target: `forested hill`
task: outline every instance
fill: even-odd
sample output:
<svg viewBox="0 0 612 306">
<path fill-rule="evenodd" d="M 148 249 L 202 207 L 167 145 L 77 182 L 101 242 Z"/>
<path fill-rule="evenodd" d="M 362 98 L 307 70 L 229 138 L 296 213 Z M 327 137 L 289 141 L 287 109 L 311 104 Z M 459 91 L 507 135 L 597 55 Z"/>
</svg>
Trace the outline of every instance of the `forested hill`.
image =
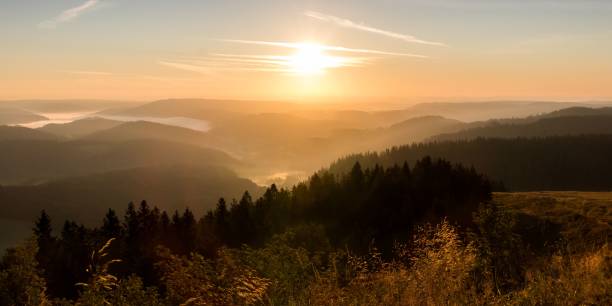
<svg viewBox="0 0 612 306">
<path fill-rule="evenodd" d="M 555 190 L 572 190 L 595 191 L 612 189 L 612 135 L 584 135 L 582 136 L 564 136 L 540 138 L 496 139 L 484 139 L 423 143 L 396 147 L 381 153 L 371 153 L 350 155 L 335 162 L 328 168 L 333 174 L 348 173 L 354 163 L 358 161 L 366 168 L 376 164 L 391 165 L 404 162 L 413 163 L 424 156 L 443 157 L 452 162 L 474 167 L 494 181 L 501 181 L 508 191 Z"/>
<path fill-rule="evenodd" d="M 561 116 L 569 112 L 566 113 L 550 114 L 550 118 L 545 117 L 534 122 L 529 122 L 532 118 L 523 119 L 513 123 L 498 123 L 494 121 L 490 124 L 484 126 L 467 129 L 457 132 L 439 135 L 431 138 L 436 141 L 453 140 L 459 140 L 472 139 L 481 137 L 486 138 L 506 138 L 529 137 L 542 137 L 572 135 L 607 134 L 612 134 L 612 116 L 608 114 L 604 115 L 583 115 Z M 604 110 L 598 109 L 600 113 L 605 114 Z"/>
<path fill-rule="evenodd" d="M 131 201 L 138 201 L 145 199 L 163 209 L 168 210 L 183 209 L 189 206 L 196 214 L 201 214 L 213 207 L 220 196 L 238 198 L 246 190 L 257 196 L 261 195 L 265 188 L 258 186 L 250 180 L 238 177 L 235 173 L 223 167 L 215 166 L 198 166 L 191 164 L 162 165 L 131 168 L 60 179 L 34 185 L 0 186 L 0 219 L 29 221 L 44 209 L 59 220 L 69 219 L 88 225 L 97 225 L 100 220 L 99 216 L 111 208 L 121 210 Z"/>
<path fill-rule="evenodd" d="M 38 257 L 46 279 L 50 296 L 71 298 L 78 295 L 74 283 L 87 281 L 88 275 L 84 269 L 90 261 L 91 245 L 99 245 L 110 238 L 117 238 L 110 255 L 124 260 L 116 265 L 116 274 L 123 277 L 134 274 L 142 277 L 146 285 L 158 285 L 164 281 L 156 272 L 158 246 L 163 246 L 173 253 L 186 255 L 193 252 L 214 257 L 221 247 L 262 246 L 275 235 L 296 227 L 306 227 L 305 236 L 298 239 L 303 247 L 322 253 L 331 248 L 347 248 L 358 253 L 367 253 L 374 245 L 387 255 L 393 252 L 394 242 L 407 240 L 415 226 L 429 222 L 436 223 L 446 218 L 455 224 L 472 224 L 472 215 L 481 203 L 490 200 L 491 195 L 488 181 L 472 169 L 452 165 L 446 161 L 424 158 L 410 167 L 406 164 L 383 168 L 378 166 L 364 170 L 356 163 L 347 175 L 338 177 L 328 173 L 314 175 L 308 182 L 297 185 L 292 190 L 278 189 L 273 185 L 259 198 L 254 201 L 247 192 L 239 201 L 228 203 L 221 198 L 216 208 L 197 220 L 191 210 L 166 213 L 143 202 L 139 206 L 129 205 L 122 222 L 115 211 L 111 210 L 105 216 L 99 215 L 104 224 L 99 228 L 88 228 L 69 221 L 65 222 L 60 235 L 52 233 L 49 216 L 43 213 L 36 223 L 35 230 L 40 248 Z"/>
</svg>

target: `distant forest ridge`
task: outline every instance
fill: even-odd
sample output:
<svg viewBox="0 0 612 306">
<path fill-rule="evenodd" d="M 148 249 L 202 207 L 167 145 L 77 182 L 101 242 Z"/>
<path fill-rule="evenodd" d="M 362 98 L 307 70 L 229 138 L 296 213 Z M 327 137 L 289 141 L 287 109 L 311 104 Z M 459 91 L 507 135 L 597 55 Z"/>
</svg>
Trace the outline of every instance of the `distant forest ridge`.
<svg viewBox="0 0 612 306">
<path fill-rule="evenodd" d="M 119 240 L 111 250 L 114 257 L 124 259 L 115 265 L 117 274 L 123 277 L 134 275 L 141 277 L 146 285 L 158 285 L 164 281 L 157 272 L 159 244 L 175 254 L 187 255 L 193 253 L 212 258 L 224 247 L 262 247 L 275 236 L 295 227 L 303 227 L 305 236 L 297 240 L 306 247 L 321 251 L 344 247 L 363 255 L 376 246 L 386 257 L 392 254 L 395 243 L 410 237 L 416 225 L 430 222 L 434 224 L 446 219 L 456 224 L 469 225 L 473 223 L 472 216 L 481 203 L 491 200 L 489 181 L 471 169 L 426 157 L 411 166 L 402 165 L 364 169 L 356 162 L 350 172 L 340 177 L 325 173 L 313 175 L 308 182 L 299 184 L 291 189 L 279 189 L 274 185 L 268 187 L 261 197 L 254 198 L 246 191 L 240 200 L 226 201 L 221 197 L 215 208 L 199 218 L 190 210 L 167 212 L 151 206 L 144 200 L 139 206 L 129 203 L 122 222 L 117 212 L 112 209 L 95 215 L 102 221 L 102 226 L 97 228 L 86 227 L 70 220 L 64 222 L 57 236 L 52 228 L 50 216 L 43 210 L 34 227 L 39 247 L 38 257 L 51 297 L 76 298 L 79 292 L 73 284 L 86 281 L 89 273 L 83 269 L 91 259 L 91 246 L 102 244 L 110 238 Z"/>
<path fill-rule="evenodd" d="M 612 189 L 612 135 L 578 135 L 576 136 L 556 136 L 536 138 L 518 138 L 510 139 L 488 138 L 479 138 L 471 140 L 464 140 L 422 143 L 395 147 L 379 153 L 374 152 L 350 155 L 340 159 L 329 167 L 329 171 L 337 174 L 349 172 L 353 164 L 358 161 L 363 167 L 371 167 L 377 164 L 385 166 L 406 162 L 412 164 L 424 156 L 442 157 L 452 162 L 474 167 L 493 181 L 503 183 L 503 187 L 498 184 L 494 184 L 496 190 L 504 189 L 511 191 L 558 190 L 604 191 Z"/>
</svg>

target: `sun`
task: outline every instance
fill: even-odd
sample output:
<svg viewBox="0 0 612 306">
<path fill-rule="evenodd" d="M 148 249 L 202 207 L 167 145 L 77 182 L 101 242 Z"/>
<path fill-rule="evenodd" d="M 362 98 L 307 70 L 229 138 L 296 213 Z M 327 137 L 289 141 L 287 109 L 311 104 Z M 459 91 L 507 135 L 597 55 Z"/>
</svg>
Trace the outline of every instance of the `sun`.
<svg viewBox="0 0 612 306">
<path fill-rule="evenodd" d="M 329 68 L 333 68 L 342 66 L 342 59 L 340 58 L 325 54 L 325 47 L 319 44 L 310 42 L 296 43 L 296 52 L 288 57 L 287 62 L 291 72 L 300 75 L 313 75 L 322 74 Z"/>
</svg>

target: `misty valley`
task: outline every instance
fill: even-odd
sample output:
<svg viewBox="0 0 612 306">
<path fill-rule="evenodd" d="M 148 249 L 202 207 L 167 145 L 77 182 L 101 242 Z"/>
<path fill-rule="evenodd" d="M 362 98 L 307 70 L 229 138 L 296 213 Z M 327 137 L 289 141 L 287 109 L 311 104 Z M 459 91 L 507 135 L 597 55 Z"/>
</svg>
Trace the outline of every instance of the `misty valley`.
<svg viewBox="0 0 612 306">
<path fill-rule="evenodd" d="M 286 304 L 292 299 L 317 299 L 305 290 L 311 273 L 296 266 L 299 279 L 274 279 L 278 268 L 261 261 L 270 255 L 289 266 L 305 260 L 330 279 L 350 277 L 344 290 L 360 290 L 365 284 L 351 277 L 390 277 L 402 283 L 413 281 L 396 274 L 415 269 L 397 254 L 401 242 L 407 255 L 419 249 L 406 238 L 422 234 L 413 243 L 418 244 L 445 234 L 456 250 L 434 249 L 426 252 L 473 252 L 460 242 L 465 231 L 479 243 L 495 243 L 483 227 L 499 226 L 516 240 L 510 245 L 489 245 L 489 252 L 521 251 L 520 262 L 493 262 L 496 273 L 509 273 L 491 278 L 500 293 L 531 285 L 521 274 L 529 258 L 547 258 L 562 242 L 582 250 L 599 247 L 609 238 L 612 176 L 612 109 L 604 104 L 535 102 L 507 102 L 449 103 L 442 109 L 436 104 L 419 104 L 402 109 L 370 110 L 293 103 L 216 100 L 163 100 L 118 108 L 111 103 L 96 110 L 85 110 L 86 102 L 64 101 L 13 102 L 2 110 L 0 172 L 0 223 L 4 233 L 0 245 L 10 254 L 29 250 L 21 243 L 31 237 L 33 226 L 39 252 L 46 254 L 41 261 L 49 295 L 71 299 L 84 299 L 75 283 L 87 281 L 91 274 L 82 269 L 102 251 L 123 260 L 99 273 L 139 276 L 125 283 L 144 290 L 146 304 L 162 300 L 145 292 L 150 285 L 166 289 L 166 302 L 180 304 L 192 296 L 205 293 L 199 287 L 179 289 L 163 281 L 178 281 L 184 277 L 203 277 L 199 282 L 230 282 L 229 286 L 218 285 L 201 300 L 221 304 L 246 303 L 240 292 L 225 295 L 223 290 L 237 290 L 231 281 L 247 281 L 258 290 L 264 290 L 274 304 Z M 56 103 L 77 116 L 40 125 L 43 106 L 47 112 Z M 176 269 L 187 264 L 207 265 L 213 274 L 196 275 L 195 266 L 179 273 Z M 240 262 L 234 276 L 221 276 L 218 269 L 229 269 L 227 260 Z M 354 276 L 330 274 L 329 265 L 343 265 Z M 390 271 L 370 260 L 392 260 L 395 264 Z M 242 280 L 246 270 L 262 278 Z M 451 276 L 438 274 L 432 286 Z M 357 303 L 368 303 L 351 295 L 345 298 Z M 361 259 L 365 267 L 351 266 Z M 292 296 L 293 289 L 307 296 Z M 423 228 L 428 224 L 442 224 L 435 228 Z M 453 266 L 460 273 L 467 267 Z M 496 118 L 500 112 L 509 117 Z"/>
<path fill-rule="evenodd" d="M 44 1 L 0 0 L 0 306 L 289 306 L 612 305 L 612 57 L 612 0 L 404 0 L 400 1 L 258 0 L 64 0 Z"/>
</svg>

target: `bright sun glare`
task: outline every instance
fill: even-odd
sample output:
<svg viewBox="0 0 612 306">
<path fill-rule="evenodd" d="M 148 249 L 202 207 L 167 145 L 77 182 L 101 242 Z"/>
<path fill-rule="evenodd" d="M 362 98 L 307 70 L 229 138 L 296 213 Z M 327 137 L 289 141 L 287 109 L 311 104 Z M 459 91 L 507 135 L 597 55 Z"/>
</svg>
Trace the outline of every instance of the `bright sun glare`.
<svg viewBox="0 0 612 306">
<path fill-rule="evenodd" d="M 326 69 L 342 66 L 342 58 L 332 56 L 325 54 L 325 47 L 316 43 L 305 42 L 297 45 L 295 53 L 288 58 L 287 64 L 293 73 L 301 75 L 312 75 L 324 73 Z"/>
</svg>

